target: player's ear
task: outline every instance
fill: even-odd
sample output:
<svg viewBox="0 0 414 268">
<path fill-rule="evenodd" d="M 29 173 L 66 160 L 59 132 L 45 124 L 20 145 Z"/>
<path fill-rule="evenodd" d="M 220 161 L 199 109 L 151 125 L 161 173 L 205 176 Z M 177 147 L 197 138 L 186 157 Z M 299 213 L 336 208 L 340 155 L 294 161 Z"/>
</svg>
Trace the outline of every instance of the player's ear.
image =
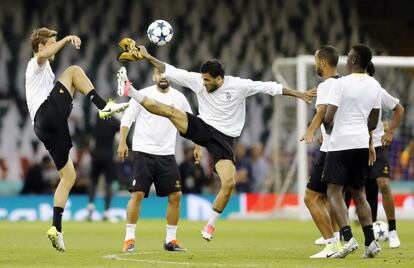
<svg viewBox="0 0 414 268">
<path fill-rule="evenodd" d="M 351 59 L 351 63 L 354 64 L 358 63 L 357 62 L 357 59 L 354 55 Z"/>
</svg>

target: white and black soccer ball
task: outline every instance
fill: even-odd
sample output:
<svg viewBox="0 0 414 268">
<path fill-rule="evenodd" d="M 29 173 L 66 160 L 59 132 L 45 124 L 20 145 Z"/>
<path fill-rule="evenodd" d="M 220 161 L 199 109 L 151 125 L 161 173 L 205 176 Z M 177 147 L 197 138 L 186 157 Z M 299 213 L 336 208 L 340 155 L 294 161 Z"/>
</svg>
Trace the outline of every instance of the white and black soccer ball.
<svg viewBox="0 0 414 268">
<path fill-rule="evenodd" d="M 150 41 L 155 44 L 160 46 L 164 45 L 170 41 L 172 41 L 171 40 L 173 36 L 173 29 L 172 27 L 167 21 L 163 20 L 156 20 L 150 24 L 147 31 L 147 35 Z"/>
<path fill-rule="evenodd" d="M 377 221 L 373 223 L 373 226 L 374 236 L 377 241 L 385 241 L 388 239 L 389 233 L 388 224 L 382 221 Z"/>
</svg>

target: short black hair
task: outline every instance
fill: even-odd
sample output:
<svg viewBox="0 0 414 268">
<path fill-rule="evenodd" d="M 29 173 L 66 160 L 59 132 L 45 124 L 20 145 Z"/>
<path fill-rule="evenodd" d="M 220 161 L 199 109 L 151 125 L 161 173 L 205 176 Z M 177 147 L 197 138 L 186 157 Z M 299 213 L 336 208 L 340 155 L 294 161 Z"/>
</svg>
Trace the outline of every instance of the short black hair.
<svg viewBox="0 0 414 268">
<path fill-rule="evenodd" d="M 317 55 L 319 59 L 325 59 L 331 67 L 336 67 L 338 63 L 339 57 L 339 53 L 337 49 L 335 47 L 331 46 L 323 46 L 318 50 L 318 54 Z"/>
<path fill-rule="evenodd" d="M 200 67 L 200 72 L 203 73 L 208 73 L 214 78 L 218 77 L 216 76 L 221 76 L 223 79 L 225 71 L 224 66 L 219 60 L 215 59 L 211 59 L 204 62 Z"/>
<path fill-rule="evenodd" d="M 355 52 L 356 53 L 357 61 L 358 64 L 361 68 L 366 69 L 368 66 L 369 62 L 371 62 L 372 57 L 372 53 L 369 47 L 363 44 L 355 44 L 357 45 L 353 45 L 352 48 Z"/>
<path fill-rule="evenodd" d="M 370 61 L 367 67 L 367 72 L 372 78 L 375 74 L 375 70 L 376 71 L 374 64 L 373 65 L 372 61 Z"/>
</svg>

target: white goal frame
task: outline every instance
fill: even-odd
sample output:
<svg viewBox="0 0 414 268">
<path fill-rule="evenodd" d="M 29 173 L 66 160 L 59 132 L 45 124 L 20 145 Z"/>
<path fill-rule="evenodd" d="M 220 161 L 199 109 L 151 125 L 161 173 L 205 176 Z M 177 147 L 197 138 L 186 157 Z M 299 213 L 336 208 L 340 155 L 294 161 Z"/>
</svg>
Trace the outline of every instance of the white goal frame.
<svg viewBox="0 0 414 268">
<path fill-rule="evenodd" d="M 298 139 L 295 161 L 292 162 L 292 168 L 295 164 L 297 168 L 298 184 L 298 190 L 299 206 L 297 216 L 298 219 L 303 220 L 309 219 L 310 215 L 307 210 L 303 201 L 305 192 L 308 175 L 307 146 L 305 142 L 299 142 L 300 137 L 305 133 L 307 126 L 307 108 L 305 103 L 301 100 L 297 100 L 296 105 L 297 110 L 296 117 L 297 141 Z M 302 92 L 308 90 L 307 71 L 309 70 L 308 66 L 314 66 L 314 55 L 300 55 L 292 58 L 281 58 L 275 59 L 272 65 L 272 70 L 278 82 L 284 85 L 293 87 Z M 379 56 L 374 56 L 372 60 L 375 66 L 409 68 L 414 68 L 414 57 Z M 285 80 L 280 70 L 280 68 L 286 66 L 296 66 L 296 85 L 289 85 Z M 345 66 L 347 57 L 346 56 L 340 56 L 338 66 Z M 273 122 L 275 121 L 277 110 L 275 105 L 274 107 Z M 272 139 L 272 146 L 279 141 Z M 283 191 L 279 194 L 284 195 Z"/>
</svg>

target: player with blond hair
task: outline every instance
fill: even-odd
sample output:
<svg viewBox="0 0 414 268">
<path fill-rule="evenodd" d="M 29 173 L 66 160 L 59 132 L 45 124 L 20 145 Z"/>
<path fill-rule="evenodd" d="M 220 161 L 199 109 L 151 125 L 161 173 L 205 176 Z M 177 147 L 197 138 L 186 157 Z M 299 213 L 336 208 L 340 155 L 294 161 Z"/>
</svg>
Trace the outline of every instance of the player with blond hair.
<svg viewBox="0 0 414 268">
<path fill-rule="evenodd" d="M 48 237 L 56 249 L 61 252 L 65 251 L 61 225 L 63 211 L 67 201 L 69 193 L 76 179 L 75 168 L 69 156 L 69 152 L 72 144 L 68 126 L 68 118 L 71 112 L 73 96 L 77 91 L 88 97 L 93 104 L 99 109 L 99 113 L 102 118 L 110 117 L 115 112 L 120 112 L 128 107 L 128 103 L 118 104 L 104 101 L 95 90 L 93 85 L 82 69 L 78 66 L 73 65 L 67 68 L 58 78 L 55 83 L 55 76 L 50 65 L 55 56 L 65 45 L 70 44 L 80 50 L 81 39 L 73 34 L 56 41 L 57 32 L 44 27 L 34 30 L 29 40 L 33 51 L 33 56 L 28 63 L 25 75 L 26 100 L 36 136 L 42 141 L 52 158 L 59 173 L 60 181 L 54 194 L 53 211 L 53 224 L 47 232 Z"/>
</svg>

